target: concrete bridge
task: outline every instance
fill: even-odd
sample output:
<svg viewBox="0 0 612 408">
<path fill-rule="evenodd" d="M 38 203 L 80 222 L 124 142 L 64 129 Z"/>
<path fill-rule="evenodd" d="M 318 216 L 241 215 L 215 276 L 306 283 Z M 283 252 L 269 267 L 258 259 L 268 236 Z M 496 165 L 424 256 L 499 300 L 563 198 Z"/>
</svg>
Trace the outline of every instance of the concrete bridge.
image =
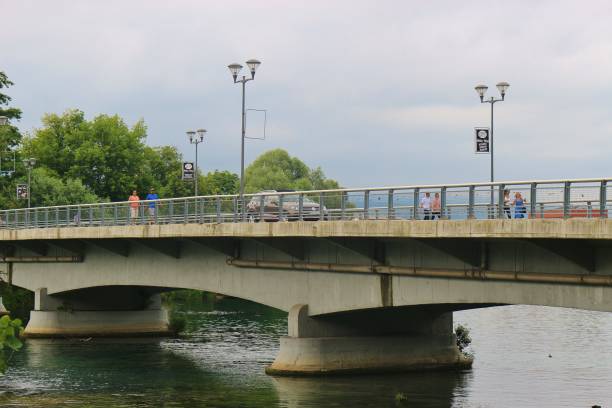
<svg viewBox="0 0 612 408">
<path fill-rule="evenodd" d="M 215 205 L 214 220 L 232 219 L 238 222 L 207 222 L 202 214 L 180 211 L 180 221 L 158 212 L 159 219 L 141 218 L 132 226 L 132 220 L 118 217 L 111 222 L 82 216 L 95 213 L 86 206 L 79 208 L 82 218 L 52 225 L 50 213 L 70 214 L 70 206 L 39 209 L 12 218 L 26 222 L 12 224 L 7 213 L 1 215 L 9 222 L 0 231 L 4 279 L 35 292 L 35 307 L 25 333 L 35 336 L 147 335 L 168 333 L 168 318 L 160 303 L 160 292 L 181 288 L 203 290 L 251 300 L 288 312 L 288 336 L 282 338 L 278 357 L 267 372 L 307 374 L 333 372 L 462 367 L 472 363 L 458 352 L 453 334 L 452 311 L 509 304 L 546 305 L 612 312 L 612 221 L 600 214 L 571 217 L 574 205 L 569 194 L 567 217 L 518 219 L 470 217 L 430 221 L 392 216 L 372 220 L 370 203 L 367 216 L 325 217 L 317 221 L 241 222 L 242 216 L 223 215 L 223 205 Z M 122 202 L 95 206 L 114 206 L 110 213 L 118 213 Z M 48 224 L 40 225 L 40 213 L 46 213 Z"/>
</svg>

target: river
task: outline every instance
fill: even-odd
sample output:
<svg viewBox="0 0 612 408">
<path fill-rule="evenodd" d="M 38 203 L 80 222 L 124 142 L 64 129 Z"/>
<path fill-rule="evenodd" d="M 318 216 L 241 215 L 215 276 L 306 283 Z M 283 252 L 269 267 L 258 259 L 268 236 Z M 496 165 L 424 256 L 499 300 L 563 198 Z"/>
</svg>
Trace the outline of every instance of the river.
<svg viewBox="0 0 612 408">
<path fill-rule="evenodd" d="M 533 306 L 509 306 L 467 311 L 455 313 L 455 322 L 469 326 L 473 338 L 472 349 L 476 357 L 473 370 L 461 372 L 441 372 L 320 378 L 275 378 L 264 375 L 264 367 L 274 359 L 278 345 L 278 337 L 286 333 L 286 314 L 245 301 L 227 298 L 215 301 L 208 299 L 179 307 L 187 322 L 186 336 L 176 339 L 132 339 L 28 340 L 23 350 L 13 356 L 10 370 L 0 380 L 0 407 L 9 407 L 345 407 L 591 407 L 596 404 L 606 407 L 612 406 L 612 314 Z"/>
</svg>

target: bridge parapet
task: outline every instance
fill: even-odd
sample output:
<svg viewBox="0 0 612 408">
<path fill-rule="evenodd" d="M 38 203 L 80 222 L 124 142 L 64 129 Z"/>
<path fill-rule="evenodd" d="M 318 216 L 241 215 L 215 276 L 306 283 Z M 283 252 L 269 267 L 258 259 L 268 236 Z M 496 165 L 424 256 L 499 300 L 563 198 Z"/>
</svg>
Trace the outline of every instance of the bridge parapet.
<svg viewBox="0 0 612 408">
<path fill-rule="evenodd" d="M 0 228 L 11 229 L 62 227 L 98 227 L 123 225 L 233 223 L 267 221 L 294 221 L 313 220 L 324 221 L 381 219 L 394 220 L 525 219 L 609 218 L 612 202 L 609 198 L 610 178 L 595 179 L 543 180 L 436 185 L 422 185 L 287 192 L 269 192 L 245 195 L 242 200 L 236 195 L 199 196 L 135 202 L 116 202 L 4 210 L 0 212 Z"/>
</svg>

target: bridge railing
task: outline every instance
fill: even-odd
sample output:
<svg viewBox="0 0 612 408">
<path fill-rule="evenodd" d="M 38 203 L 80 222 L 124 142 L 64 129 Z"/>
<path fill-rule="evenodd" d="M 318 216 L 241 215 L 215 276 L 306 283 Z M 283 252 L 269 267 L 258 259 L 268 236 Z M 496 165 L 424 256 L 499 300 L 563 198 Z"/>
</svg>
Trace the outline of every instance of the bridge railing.
<svg viewBox="0 0 612 408">
<path fill-rule="evenodd" d="M 609 192 L 612 179 L 580 179 L 575 180 L 521 181 L 510 182 L 386 187 L 289 192 L 266 192 L 245 195 L 244 200 L 235 195 L 201 196 L 134 202 L 114 202 L 0 210 L 0 228 L 11 229 L 61 227 L 91 227 L 111 225 L 206 223 L 312 220 L 364 220 L 368 219 L 397 220 L 434 220 L 495 219 L 608 218 L 612 205 Z"/>
</svg>

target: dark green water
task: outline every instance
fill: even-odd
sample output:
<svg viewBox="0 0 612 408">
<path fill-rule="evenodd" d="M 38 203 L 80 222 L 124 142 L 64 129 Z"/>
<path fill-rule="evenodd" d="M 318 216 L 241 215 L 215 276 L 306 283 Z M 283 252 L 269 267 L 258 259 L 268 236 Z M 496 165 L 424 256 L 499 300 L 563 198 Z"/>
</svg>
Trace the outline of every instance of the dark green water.
<svg viewBox="0 0 612 408">
<path fill-rule="evenodd" d="M 286 315 L 270 309 L 235 299 L 225 299 L 215 303 L 190 304 L 184 313 L 188 320 L 188 336 L 181 339 L 151 340 L 92 340 L 88 341 L 30 340 L 23 351 L 14 356 L 11 370 L 0 381 L 0 407 L 382 407 L 571 407 L 612 406 L 612 314 L 540 307 L 517 306 L 493 308 L 456 313 L 455 320 L 471 327 L 476 360 L 473 370 L 460 373 L 431 373 L 323 378 L 275 378 L 264 375 L 263 368 L 274 359 L 278 345 L 278 337 L 286 332 Z M 397 402 L 394 398 L 399 392 L 406 396 L 407 401 Z"/>
</svg>

